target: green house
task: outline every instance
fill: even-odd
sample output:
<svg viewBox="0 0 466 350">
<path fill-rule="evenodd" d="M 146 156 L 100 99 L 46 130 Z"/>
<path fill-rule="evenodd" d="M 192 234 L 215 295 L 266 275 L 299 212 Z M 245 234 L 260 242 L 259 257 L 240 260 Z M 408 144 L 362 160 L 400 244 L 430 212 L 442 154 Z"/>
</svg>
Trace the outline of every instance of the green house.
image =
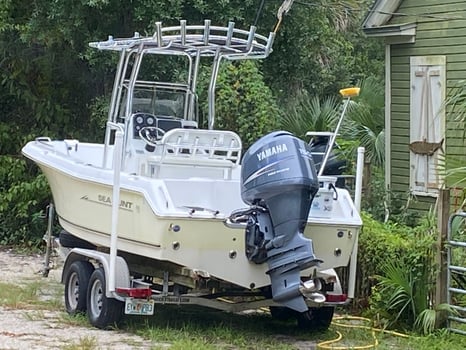
<svg viewBox="0 0 466 350">
<path fill-rule="evenodd" d="M 363 30 L 368 37 L 379 37 L 385 42 L 386 138 L 386 168 L 385 172 L 387 184 L 392 192 L 409 195 L 409 208 L 422 211 L 428 210 L 435 202 L 442 186 L 451 188 L 451 205 L 453 210 L 458 209 L 464 197 L 462 189 L 458 188 L 440 169 L 445 169 L 445 155 L 447 160 L 451 157 L 466 160 L 465 133 L 464 126 L 444 103 L 462 80 L 466 80 L 466 1 L 458 0 L 375 0 L 363 23 Z"/>
</svg>

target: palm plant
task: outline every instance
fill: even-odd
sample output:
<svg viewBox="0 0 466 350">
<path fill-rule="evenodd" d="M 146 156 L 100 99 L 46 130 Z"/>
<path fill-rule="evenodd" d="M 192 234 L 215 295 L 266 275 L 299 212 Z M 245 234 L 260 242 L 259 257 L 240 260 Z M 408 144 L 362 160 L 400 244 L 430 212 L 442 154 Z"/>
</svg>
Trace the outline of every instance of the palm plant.
<svg viewBox="0 0 466 350">
<path fill-rule="evenodd" d="M 388 319 L 390 324 L 410 328 L 425 334 L 431 333 L 439 323 L 438 321 L 447 313 L 453 314 L 457 312 L 448 304 L 435 305 L 434 301 L 435 279 L 437 268 L 435 264 L 435 254 L 436 226 L 434 217 L 431 213 L 422 224 L 407 235 L 408 243 L 405 253 L 400 259 L 388 261 L 382 268 L 378 286 L 380 305 Z"/>
<path fill-rule="evenodd" d="M 322 100 L 317 96 L 310 96 L 306 91 L 302 90 L 297 94 L 295 98 L 285 106 L 283 115 L 280 121 L 281 128 L 294 134 L 300 138 L 304 138 L 307 131 L 331 131 L 336 125 L 339 115 L 339 110 L 340 102 L 335 96 L 326 97 Z"/>
<path fill-rule="evenodd" d="M 349 150 L 355 152 L 356 147 L 361 146 L 365 148 L 365 157 L 368 162 L 377 167 L 383 167 L 385 155 L 385 135 L 384 98 L 384 86 L 374 77 L 368 77 L 360 83 L 360 94 L 349 107 L 347 120 L 342 128 L 342 137 L 348 139 L 357 140 Z"/>
<path fill-rule="evenodd" d="M 446 303 L 436 305 L 432 305 L 431 295 L 432 293 L 432 278 L 431 273 L 433 269 L 427 265 L 423 271 L 414 271 L 406 267 L 399 261 L 391 261 L 386 264 L 383 269 L 384 276 L 380 278 L 381 293 L 389 296 L 386 300 L 386 310 L 393 316 L 390 320 L 390 324 L 395 325 L 401 325 L 415 330 L 421 333 L 426 334 L 432 333 L 436 329 L 439 319 L 445 314 L 456 314 L 456 310 Z"/>
<path fill-rule="evenodd" d="M 463 145 L 465 145 L 466 133 L 465 125 L 466 123 L 466 81 L 464 80 L 458 82 L 456 87 L 454 88 L 446 99 L 443 106 L 446 112 L 448 123 L 453 126 L 449 128 L 459 130 L 462 134 L 458 136 L 463 139 Z M 448 155 L 440 156 L 439 170 L 448 182 L 451 187 L 465 187 L 466 181 L 466 174 L 465 157 L 451 156 Z M 462 207 L 466 204 L 463 202 Z"/>
</svg>

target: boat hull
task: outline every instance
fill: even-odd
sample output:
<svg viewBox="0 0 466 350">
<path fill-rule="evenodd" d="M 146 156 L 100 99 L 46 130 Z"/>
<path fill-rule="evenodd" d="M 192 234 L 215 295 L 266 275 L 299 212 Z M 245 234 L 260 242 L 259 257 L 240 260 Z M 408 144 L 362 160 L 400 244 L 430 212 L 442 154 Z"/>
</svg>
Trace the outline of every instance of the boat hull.
<svg viewBox="0 0 466 350">
<path fill-rule="evenodd" d="M 118 235 L 117 248 L 121 251 L 179 265 L 204 276 L 209 276 L 246 288 L 259 288 L 270 284 L 266 263 L 256 264 L 249 261 L 245 253 L 245 237 L 244 226 L 238 225 L 234 227 L 226 222 L 231 211 L 245 206 L 240 197 L 239 180 L 209 180 L 200 178 L 182 179 L 158 179 L 122 173 L 121 179 L 120 200 L 117 229 Z M 51 152 L 32 142 L 23 149 L 24 154 L 36 162 L 48 179 L 61 226 L 71 234 L 101 247 L 109 247 L 112 227 L 112 171 L 76 159 L 60 152 Z M 360 225 L 359 215 L 352 218 L 310 217 L 304 235 L 312 239 L 316 257 L 323 260 L 318 269 L 323 270 L 347 265 L 356 241 Z M 346 192 L 341 191 L 338 202 L 353 205 Z M 183 206 L 181 196 L 190 189 L 193 193 L 189 196 L 190 202 Z M 332 208 L 335 214 L 346 211 L 335 203 Z M 302 270 L 302 275 L 309 276 L 314 269 Z M 222 205 L 215 206 L 215 199 L 223 198 Z"/>
</svg>

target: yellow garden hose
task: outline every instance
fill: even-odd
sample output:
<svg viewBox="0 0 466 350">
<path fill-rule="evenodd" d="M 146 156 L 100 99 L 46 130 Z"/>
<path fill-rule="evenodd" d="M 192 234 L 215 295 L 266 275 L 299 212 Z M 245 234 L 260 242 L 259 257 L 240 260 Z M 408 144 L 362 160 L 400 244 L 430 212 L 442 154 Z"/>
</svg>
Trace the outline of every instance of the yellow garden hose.
<svg viewBox="0 0 466 350">
<path fill-rule="evenodd" d="M 343 338 L 342 334 L 336 330 L 337 338 L 330 340 L 321 342 L 317 344 L 317 349 L 332 349 L 336 350 L 357 349 L 372 349 L 377 347 L 379 343 L 375 335 L 375 332 L 380 332 L 393 335 L 407 338 L 409 336 L 405 334 L 393 331 L 389 331 L 373 327 L 362 325 L 341 323 L 340 320 L 355 320 L 362 321 L 370 323 L 371 320 L 363 317 L 353 316 L 342 316 L 338 317 L 334 317 L 331 324 L 339 327 L 352 328 L 366 329 L 372 331 L 373 343 L 367 345 L 355 346 L 338 346 L 332 345 L 342 340 Z"/>
</svg>

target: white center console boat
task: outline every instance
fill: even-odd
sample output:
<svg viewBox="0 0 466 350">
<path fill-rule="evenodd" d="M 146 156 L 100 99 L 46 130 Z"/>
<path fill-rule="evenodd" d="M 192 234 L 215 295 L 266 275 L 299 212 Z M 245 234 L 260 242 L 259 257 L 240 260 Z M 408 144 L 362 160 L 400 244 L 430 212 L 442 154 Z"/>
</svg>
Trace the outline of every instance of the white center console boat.
<svg viewBox="0 0 466 350">
<path fill-rule="evenodd" d="M 274 316 L 295 314 L 302 325 L 328 327 L 332 318 L 334 306 L 347 303 L 351 299 L 354 288 L 354 272 L 350 277 L 350 290 L 344 290 L 335 269 L 352 263 L 353 273 L 361 220 L 348 190 L 335 187 L 335 177 L 317 176 L 310 145 L 286 132 L 277 131 L 261 138 L 244 154 L 240 137 L 233 131 L 215 130 L 215 85 L 220 62 L 226 60 L 263 59 L 271 52 L 274 35 L 260 36 L 252 26 L 248 31 L 237 29 L 233 22 L 225 27 L 212 26 L 209 20 L 201 25 L 188 25 L 182 20 L 179 26 L 163 27 L 159 22 L 153 35 L 93 42 L 89 45 L 97 50 L 112 51 L 119 55 L 104 142 L 100 144 L 40 137 L 24 146 L 22 154 L 36 162 L 48 179 L 62 232 L 60 243 L 70 249 L 63 270 L 66 308 L 69 313 L 87 312 L 93 326 L 105 328 L 117 322 L 124 314 L 152 314 L 157 304 L 197 304 L 233 312 L 269 306 Z M 201 59 L 212 63 L 209 91 L 209 119 L 204 130 L 198 118 L 197 83 Z M 187 71 L 183 82 L 163 82 L 149 78 L 157 75 L 157 58 L 183 60 Z"/>
</svg>

